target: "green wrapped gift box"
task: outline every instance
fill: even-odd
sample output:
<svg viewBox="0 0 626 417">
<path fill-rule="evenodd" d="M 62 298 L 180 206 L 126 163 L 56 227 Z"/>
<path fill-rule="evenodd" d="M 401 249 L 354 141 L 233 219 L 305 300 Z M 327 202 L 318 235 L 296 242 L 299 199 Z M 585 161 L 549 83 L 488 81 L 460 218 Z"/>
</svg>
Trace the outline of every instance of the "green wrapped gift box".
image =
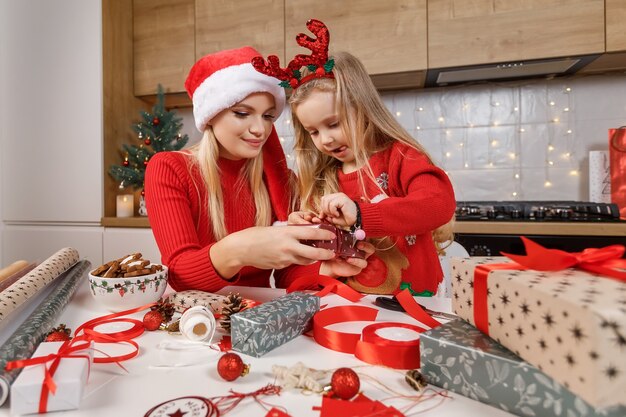
<svg viewBox="0 0 626 417">
<path fill-rule="evenodd" d="M 301 292 L 294 292 L 235 314 L 231 316 L 231 337 L 233 350 L 242 353 L 256 357 L 260 357 L 300 335 L 308 329 L 313 316 L 319 309 L 319 297 Z"/>
<path fill-rule="evenodd" d="M 421 334 L 420 339 L 421 371 L 427 382 L 520 416 L 563 417 L 626 417 L 626 407 L 619 406 L 601 410 L 597 410 L 554 380 L 466 322 L 458 319 Z"/>
</svg>

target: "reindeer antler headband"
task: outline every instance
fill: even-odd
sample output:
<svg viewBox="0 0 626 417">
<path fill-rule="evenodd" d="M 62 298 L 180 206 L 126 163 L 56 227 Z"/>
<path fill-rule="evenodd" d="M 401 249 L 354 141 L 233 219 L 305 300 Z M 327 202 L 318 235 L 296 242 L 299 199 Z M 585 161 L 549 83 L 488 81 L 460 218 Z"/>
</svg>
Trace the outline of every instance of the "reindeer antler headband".
<svg viewBox="0 0 626 417">
<path fill-rule="evenodd" d="M 311 55 L 298 54 L 291 60 L 286 68 L 281 68 L 278 56 L 272 55 L 268 56 L 267 61 L 261 57 L 253 57 L 252 64 L 256 70 L 264 74 L 277 78 L 282 81 L 279 85 L 285 88 L 290 87 L 294 89 L 314 78 L 334 78 L 332 71 L 334 64 L 334 59 L 328 59 L 328 48 L 330 35 L 328 29 L 324 23 L 315 19 L 310 19 L 306 24 L 307 28 L 316 36 L 316 40 L 303 33 L 296 35 L 296 42 L 301 46 L 311 50 Z M 303 78 L 300 69 L 305 66 L 312 72 Z"/>
</svg>

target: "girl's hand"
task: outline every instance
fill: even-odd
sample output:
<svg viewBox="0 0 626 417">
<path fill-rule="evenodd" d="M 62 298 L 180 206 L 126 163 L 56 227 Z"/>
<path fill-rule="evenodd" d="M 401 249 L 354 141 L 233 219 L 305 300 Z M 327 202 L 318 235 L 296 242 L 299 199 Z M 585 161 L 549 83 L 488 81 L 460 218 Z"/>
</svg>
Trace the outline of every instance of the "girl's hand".
<svg viewBox="0 0 626 417">
<path fill-rule="evenodd" d="M 349 198 L 345 193 L 334 193 L 322 197 L 321 202 L 321 207 L 319 218 L 324 219 L 336 225 L 347 227 L 351 226 L 357 221 L 357 208 L 356 203 Z"/>
<path fill-rule="evenodd" d="M 321 223 L 321 219 L 313 213 L 304 211 L 296 211 L 289 214 L 288 219 L 288 224 L 302 224 Z"/>
<path fill-rule="evenodd" d="M 246 266 L 251 266 L 261 269 L 281 269 L 293 264 L 308 265 L 318 261 L 330 260 L 334 258 L 334 252 L 326 249 L 312 247 L 301 243 L 302 240 L 330 240 L 336 237 L 334 233 L 325 229 L 291 226 L 276 226 L 272 227 L 252 227 L 230 234 L 210 247 L 210 258 L 217 272 L 224 278 L 229 278 L 233 276 Z"/>
<path fill-rule="evenodd" d="M 359 274 L 367 265 L 367 258 L 375 252 L 375 248 L 373 244 L 365 241 L 361 241 L 357 243 L 357 248 L 363 250 L 365 253 L 366 259 L 351 258 L 343 258 L 335 257 L 334 259 L 323 262 L 320 267 L 319 275 L 327 275 L 335 278 L 338 277 L 350 277 Z"/>
</svg>

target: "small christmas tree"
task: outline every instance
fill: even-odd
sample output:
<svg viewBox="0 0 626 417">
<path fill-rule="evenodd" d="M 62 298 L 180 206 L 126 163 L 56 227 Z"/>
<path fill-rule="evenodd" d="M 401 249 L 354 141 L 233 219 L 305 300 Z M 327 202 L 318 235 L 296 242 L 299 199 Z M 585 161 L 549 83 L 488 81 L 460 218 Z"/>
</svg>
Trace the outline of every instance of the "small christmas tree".
<svg viewBox="0 0 626 417">
<path fill-rule="evenodd" d="M 157 87 L 157 101 L 150 112 L 140 111 L 142 121 L 133 127 L 140 142 L 139 146 L 123 144 L 123 160 L 122 165 L 112 165 L 109 170 L 109 174 L 120 182 L 120 189 L 132 186 L 134 190 L 141 189 L 143 197 L 144 178 L 146 166 L 153 155 L 158 152 L 165 151 L 174 151 L 182 149 L 189 139 L 187 135 L 180 135 L 182 117 L 176 117 L 176 112 L 166 110 L 164 104 L 164 94 L 161 84 Z"/>
</svg>

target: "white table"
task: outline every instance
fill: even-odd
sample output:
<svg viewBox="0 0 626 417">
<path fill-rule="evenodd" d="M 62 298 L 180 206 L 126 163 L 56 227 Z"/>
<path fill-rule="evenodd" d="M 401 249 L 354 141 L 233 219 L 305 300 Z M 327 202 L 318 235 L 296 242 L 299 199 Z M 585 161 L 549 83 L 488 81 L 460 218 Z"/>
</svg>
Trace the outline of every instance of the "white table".
<svg viewBox="0 0 626 417">
<path fill-rule="evenodd" d="M 275 381 L 270 369 L 274 365 L 291 366 L 299 362 L 316 369 L 332 369 L 340 367 L 353 367 L 357 372 L 373 376 L 390 388 L 406 395 L 416 394 L 404 381 L 404 372 L 365 364 L 351 355 L 333 351 L 320 346 L 312 338 L 301 336 L 259 358 L 241 355 L 243 360 L 251 366 L 250 374 L 233 382 L 223 381 L 216 372 L 216 365 L 221 353 L 207 349 L 200 352 L 201 363 L 192 366 L 178 367 L 157 367 L 162 361 L 162 353 L 156 347 L 158 343 L 167 340 L 183 340 L 182 336 L 170 335 L 163 331 L 146 332 L 135 340 L 140 346 L 139 356 L 122 363 L 128 369 L 127 373 L 114 364 L 93 364 L 81 407 L 76 410 L 57 413 L 53 415 L 98 417 L 125 416 L 142 416 L 151 408 L 164 401 L 187 396 L 211 397 L 228 394 L 229 389 L 239 392 L 251 392 Z M 418 414 L 427 417 L 437 416 L 456 417 L 478 416 L 485 417 L 505 417 L 511 414 L 448 391 L 449 398 L 437 407 Z M 73 329 L 88 320 L 109 313 L 92 298 L 85 279 L 62 315 L 59 321 Z M 294 417 L 320 416 L 319 411 L 314 411 L 312 407 L 321 405 L 321 397 L 314 395 L 306 395 L 294 390 L 282 392 L 280 396 L 263 397 L 268 403 L 283 406 Z M 385 400 L 392 396 L 365 379 L 361 377 L 361 391 L 370 398 L 380 400 L 399 409 L 409 404 L 406 400 Z M 251 399 L 246 399 L 227 416 L 265 416 L 267 412 Z M 414 320 L 404 314 L 381 309 L 377 321 L 402 321 L 415 324 Z M 266 300 L 279 295 L 281 290 L 261 289 L 245 289 L 246 294 L 260 301 Z M 419 302 L 430 308 L 444 310 L 450 310 L 450 299 L 420 298 Z M 441 400 L 437 398 L 421 403 L 412 409 L 408 416 L 429 409 Z M 350 303 L 334 294 L 321 299 L 321 305 L 341 305 Z M 334 329 L 355 332 L 370 322 L 335 325 Z M 128 351 L 128 347 L 98 344 L 108 354 L 120 354 Z M 374 308 L 373 297 L 368 296 L 360 303 Z M 9 415 L 8 401 L 0 410 L 0 415 Z M 141 320 L 144 312 L 131 316 Z M 118 330 L 123 330 L 127 324 L 120 324 Z"/>
</svg>

